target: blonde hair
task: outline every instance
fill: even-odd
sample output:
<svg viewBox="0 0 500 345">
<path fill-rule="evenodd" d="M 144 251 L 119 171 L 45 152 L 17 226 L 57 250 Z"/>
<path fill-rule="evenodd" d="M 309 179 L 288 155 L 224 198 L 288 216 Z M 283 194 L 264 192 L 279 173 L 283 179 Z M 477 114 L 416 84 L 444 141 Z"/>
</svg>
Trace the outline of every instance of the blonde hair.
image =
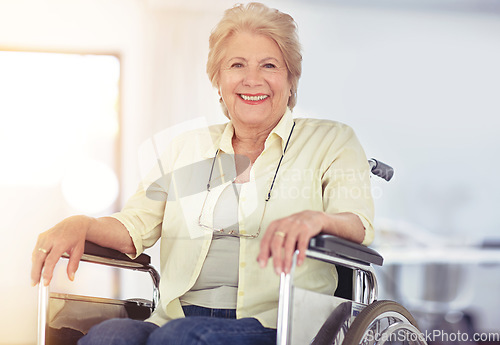
<svg viewBox="0 0 500 345">
<path fill-rule="evenodd" d="M 283 13 L 276 9 L 272 9 L 263 4 L 254 2 L 246 5 L 239 4 L 225 11 L 224 16 L 211 33 L 209 40 L 209 51 L 207 65 L 207 74 L 212 84 L 215 88 L 219 88 L 219 74 L 224 54 L 224 50 L 226 42 L 233 34 L 240 32 L 249 32 L 266 36 L 275 41 L 284 57 L 288 72 L 288 77 L 291 87 L 291 95 L 288 101 L 288 106 L 291 110 L 295 106 L 297 99 L 297 88 L 302 69 L 301 62 L 302 62 L 301 47 L 298 39 L 297 26 L 294 20 L 290 15 Z M 221 103 L 224 113 L 228 118 L 228 111 L 221 98 Z"/>
</svg>

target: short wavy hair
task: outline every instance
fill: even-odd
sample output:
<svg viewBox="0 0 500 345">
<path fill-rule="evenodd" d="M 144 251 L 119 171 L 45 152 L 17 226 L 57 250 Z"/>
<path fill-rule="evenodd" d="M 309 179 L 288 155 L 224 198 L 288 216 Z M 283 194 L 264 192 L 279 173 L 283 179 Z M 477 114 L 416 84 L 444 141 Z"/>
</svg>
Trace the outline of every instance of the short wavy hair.
<svg viewBox="0 0 500 345">
<path fill-rule="evenodd" d="M 264 35 L 275 41 L 284 57 L 288 72 L 288 77 L 291 87 L 291 95 L 288 101 L 288 108 L 293 109 L 297 101 L 297 93 L 298 83 L 302 70 L 302 63 L 301 46 L 298 38 L 297 27 L 296 23 L 290 15 L 283 13 L 276 9 L 272 9 L 261 3 L 252 2 L 245 5 L 239 4 L 225 11 L 224 16 L 211 33 L 209 40 L 209 51 L 207 65 L 207 74 L 213 86 L 218 89 L 220 78 L 220 70 L 225 52 L 225 45 L 228 39 L 233 35 L 239 32 L 247 32 Z M 221 98 L 221 104 L 225 115 L 228 117 L 228 111 Z"/>
</svg>

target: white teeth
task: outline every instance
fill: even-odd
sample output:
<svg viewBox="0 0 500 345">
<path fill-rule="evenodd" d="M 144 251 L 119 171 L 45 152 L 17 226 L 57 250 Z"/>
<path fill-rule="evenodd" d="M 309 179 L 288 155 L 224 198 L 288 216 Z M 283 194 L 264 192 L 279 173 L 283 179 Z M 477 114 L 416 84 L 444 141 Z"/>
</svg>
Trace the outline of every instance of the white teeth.
<svg viewBox="0 0 500 345">
<path fill-rule="evenodd" d="M 259 101 L 267 98 L 268 97 L 267 95 L 249 96 L 241 94 L 240 93 L 240 97 L 245 100 L 250 101 Z"/>
</svg>

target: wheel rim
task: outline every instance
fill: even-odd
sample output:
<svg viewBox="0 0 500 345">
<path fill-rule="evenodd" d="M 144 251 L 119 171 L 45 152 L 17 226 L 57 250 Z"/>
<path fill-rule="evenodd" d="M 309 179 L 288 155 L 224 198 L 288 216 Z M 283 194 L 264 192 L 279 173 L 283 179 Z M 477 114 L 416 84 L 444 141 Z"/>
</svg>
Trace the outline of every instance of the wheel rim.
<svg viewBox="0 0 500 345">
<path fill-rule="evenodd" d="M 426 344 L 425 340 L 422 334 L 419 330 L 416 322 L 409 312 L 403 307 L 397 303 L 392 301 L 377 301 L 367 307 L 355 318 L 348 331 L 344 340 L 343 345 L 356 345 L 361 344 L 365 345 L 394 344 Z"/>
<path fill-rule="evenodd" d="M 371 344 L 378 345 L 387 343 L 394 344 L 419 344 L 418 339 L 421 339 L 420 332 L 417 327 L 414 326 L 408 318 L 398 312 L 391 311 L 382 313 L 373 320 L 362 335 L 360 344 L 367 345 Z"/>
</svg>

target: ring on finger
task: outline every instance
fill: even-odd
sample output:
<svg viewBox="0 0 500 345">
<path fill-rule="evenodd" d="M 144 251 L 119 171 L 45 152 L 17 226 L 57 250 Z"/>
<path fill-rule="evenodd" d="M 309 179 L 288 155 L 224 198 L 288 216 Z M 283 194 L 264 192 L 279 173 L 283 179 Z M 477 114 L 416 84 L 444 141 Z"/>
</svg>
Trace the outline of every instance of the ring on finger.
<svg viewBox="0 0 500 345">
<path fill-rule="evenodd" d="M 42 253 L 46 254 L 49 252 L 47 250 L 41 247 L 37 249 L 39 250 L 38 251 L 42 252 Z"/>
<path fill-rule="evenodd" d="M 277 231 L 273 234 L 282 238 L 285 238 L 286 234 L 284 232 L 280 231 Z"/>
</svg>

